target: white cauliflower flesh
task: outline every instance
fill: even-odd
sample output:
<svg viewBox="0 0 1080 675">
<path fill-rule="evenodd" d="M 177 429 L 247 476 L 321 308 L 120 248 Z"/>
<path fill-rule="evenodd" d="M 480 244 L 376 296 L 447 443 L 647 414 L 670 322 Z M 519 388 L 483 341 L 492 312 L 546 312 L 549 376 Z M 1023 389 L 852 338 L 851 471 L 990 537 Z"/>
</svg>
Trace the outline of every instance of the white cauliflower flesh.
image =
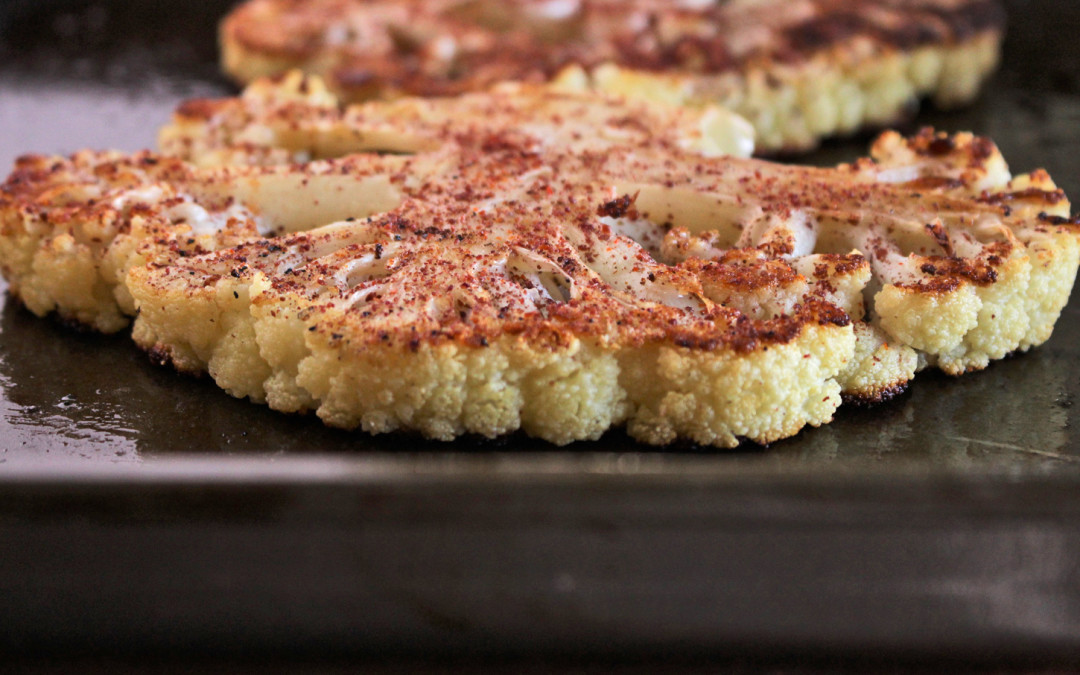
<svg viewBox="0 0 1080 675">
<path fill-rule="evenodd" d="M 25 158 L 0 192 L 0 261 L 14 291 L 30 307 L 112 331 L 134 315 L 133 338 L 158 359 L 190 372 L 207 372 L 227 392 L 291 412 L 313 411 L 329 424 L 377 433 L 404 430 L 447 441 L 467 433 L 493 437 L 519 430 L 557 444 L 598 437 L 615 425 L 650 445 L 685 440 L 728 448 L 747 438 L 764 444 L 829 421 L 841 400 L 882 400 L 903 389 L 923 365 L 958 374 L 1046 340 L 1072 288 L 1080 249 L 1068 202 L 1043 171 L 1014 178 L 991 142 L 964 134 L 885 135 L 874 145 L 874 158 L 826 170 L 711 154 L 698 114 L 521 86 L 449 101 L 408 99 L 340 111 L 315 83 L 293 79 L 279 93 L 263 82 L 258 97 L 187 105 L 163 135 L 173 155 L 80 154 L 70 158 Z M 294 121 L 285 139 L 278 124 L 287 106 Z M 297 148 L 321 158 L 297 165 Z"/>
</svg>

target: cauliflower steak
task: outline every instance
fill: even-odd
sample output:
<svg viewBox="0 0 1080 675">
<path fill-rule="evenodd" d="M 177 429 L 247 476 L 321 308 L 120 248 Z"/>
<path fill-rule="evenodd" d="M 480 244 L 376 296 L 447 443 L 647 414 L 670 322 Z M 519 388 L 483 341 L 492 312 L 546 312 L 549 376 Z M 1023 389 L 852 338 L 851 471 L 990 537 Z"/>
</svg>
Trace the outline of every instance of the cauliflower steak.
<svg viewBox="0 0 1080 675">
<path fill-rule="evenodd" d="M 937 367 L 955 375 L 1045 342 L 1072 288 L 1080 249 L 1068 202 L 1044 171 L 1013 177 L 992 142 L 966 134 L 882 135 L 869 158 L 830 169 L 788 166 L 723 154 L 739 144 L 738 125 L 710 109 L 687 110 L 517 85 L 454 99 L 406 99 L 341 108 L 317 80 L 291 76 L 278 83 L 259 82 L 238 99 L 188 102 L 161 135 L 163 154 L 80 153 L 70 158 L 24 157 L 0 192 L 0 262 L 14 294 L 39 315 L 50 312 L 105 330 L 117 330 L 134 316 L 133 338 L 158 359 L 190 372 L 207 372 L 225 391 L 290 412 L 314 411 L 330 425 L 379 432 L 413 430 L 440 440 L 471 434 L 493 437 L 519 430 L 557 444 L 596 438 L 618 424 L 644 443 L 667 444 L 680 439 L 729 448 L 745 438 L 764 444 L 829 421 L 843 399 L 882 400 L 903 389 L 921 367 Z"/>
<path fill-rule="evenodd" d="M 220 32 L 224 70 L 241 83 L 298 68 L 327 77 L 336 92 L 355 100 L 406 95 L 443 96 L 481 90 L 498 81 L 554 81 L 563 86 L 690 105 L 720 104 L 749 119 L 758 131 L 759 150 L 809 150 L 823 137 L 891 124 L 909 116 L 922 98 L 931 97 L 939 107 L 970 102 L 997 63 L 1005 16 L 998 0 L 764 0 L 716 2 L 685 0 L 247 0 L 223 21 Z"/>
</svg>

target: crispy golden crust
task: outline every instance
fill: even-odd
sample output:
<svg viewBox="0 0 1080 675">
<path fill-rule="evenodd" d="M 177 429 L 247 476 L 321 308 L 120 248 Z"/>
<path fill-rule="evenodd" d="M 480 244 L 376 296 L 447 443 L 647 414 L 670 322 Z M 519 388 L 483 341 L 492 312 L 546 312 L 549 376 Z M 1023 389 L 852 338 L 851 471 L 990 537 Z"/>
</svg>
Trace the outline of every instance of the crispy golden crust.
<svg viewBox="0 0 1080 675">
<path fill-rule="evenodd" d="M 331 424 L 379 432 L 410 428 L 440 439 L 472 432 L 492 436 L 520 428 L 557 443 L 594 437 L 616 424 L 649 444 L 683 439 L 728 446 L 745 437 L 766 443 L 828 420 L 843 397 L 882 400 L 904 387 L 921 364 L 960 373 L 1045 341 L 1073 285 L 1080 249 L 1069 205 L 1044 171 L 1012 178 L 994 144 L 968 134 L 883 135 L 873 146 L 873 158 L 826 170 L 709 154 L 702 113 L 522 87 L 442 101 L 414 99 L 342 109 L 315 83 L 295 79 L 278 85 L 262 84 L 239 100 L 185 105 L 161 138 L 175 157 L 83 153 L 70 159 L 25 157 L 0 191 L 0 262 L 15 291 L 38 313 L 55 312 L 108 329 L 95 318 L 136 315 L 133 337 L 148 351 L 186 371 L 208 371 L 224 389 L 285 411 L 315 410 Z M 94 298 L 70 295 L 72 279 L 93 280 Z"/>
<path fill-rule="evenodd" d="M 690 104 L 721 103 L 749 118 L 759 130 L 761 150 L 806 149 L 822 135 L 849 132 L 862 125 L 882 125 L 907 116 L 919 97 L 932 96 L 944 106 L 970 101 L 995 63 L 1005 16 L 998 0 L 760 0 L 756 2 L 676 3 L 663 0 L 550 0 L 546 2 L 462 2 L 448 1 L 368 2 L 361 0 L 250 0 L 233 11 L 220 26 L 224 69 L 242 83 L 297 67 L 325 76 L 337 92 L 353 100 L 410 95 L 441 96 L 481 90 L 505 80 L 577 82 L 580 71 L 590 87 L 627 95 L 666 99 Z"/>
</svg>

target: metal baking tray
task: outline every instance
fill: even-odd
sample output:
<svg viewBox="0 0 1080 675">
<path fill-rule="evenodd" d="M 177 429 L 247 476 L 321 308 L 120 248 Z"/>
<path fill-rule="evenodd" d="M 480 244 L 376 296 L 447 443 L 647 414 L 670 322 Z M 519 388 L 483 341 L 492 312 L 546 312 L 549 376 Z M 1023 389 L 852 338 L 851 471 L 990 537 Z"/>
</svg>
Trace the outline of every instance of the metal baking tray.
<svg viewBox="0 0 1080 675">
<path fill-rule="evenodd" d="M 686 446 L 655 450 L 613 432 L 600 441 L 557 448 L 521 437 L 442 444 L 411 437 L 373 437 L 327 429 L 310 417 L 285 416 L 229 397 L 210 383 L 157 368 L 124 337 L 87 334 L 33 316 L 8 299 L 0 316 L 0 653 L 533 655 L 604 658 L 808 655 L 1080 662 L 1080 406 L 1080 307 L 1068 306 L 1048 344 L 959 379 L 923 372 L 907 393 L 874 408 L 842 409 L 833 423 L 771 446 L 722 451 Z M 0 3 L 0 164 L 7 167 L 19 153 L 153 147 L 155 131 L 182 98 L 234 93 L 216 69 L 215 26 L 228 2 L 98 0 Z M 1080 3 L 1014 0 L 1002 69 L 975 106 L 956 112 L 924 110 L 916 122 L 994 137 L 1016 172 L 1045 166 L 1070 196 L 1080 191 Z M 867 138 L 833 142 L 804 161 L 833 164 L 863 154 Z"/>
</svg>

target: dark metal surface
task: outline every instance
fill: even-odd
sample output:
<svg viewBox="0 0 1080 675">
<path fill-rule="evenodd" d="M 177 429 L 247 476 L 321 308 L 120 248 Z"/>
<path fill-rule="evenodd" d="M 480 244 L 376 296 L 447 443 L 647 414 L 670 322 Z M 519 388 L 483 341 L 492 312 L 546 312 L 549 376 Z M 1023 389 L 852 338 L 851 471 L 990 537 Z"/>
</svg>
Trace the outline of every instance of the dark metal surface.
<svg viewBox="0 0 1080 675">
<path fill-rule="evenodd" d="M 594 655 L 841 654 L 926 658 L 1080 660 L 1080 440 L 1077 436 L 1080 308 L 1067 307 L 1049 344 L 959 379 L 921 373 L 907 394 L 871 409 L 842 409 L 834 423 L 772 446 L 719 452 L 687 447 L 655 452 L 619 434 L 558 450 L 524 438 L 442 444 L 329 430 L 311 418 L 283 416 L 225 395 L 212 384 L 156 368 L 124 338 L 81 334 L 33 317 L 8 300 L 0 319 L 0 649 L 32 653 L 409 653 Z M 69 152 L 82 147 L 152 147 L 154 132 L 183 97 L 232 93 L 215 68 L 214 25 L 227 3 L 104 1 L 0 4 L 0 165 L 23 152 Z M 1016 173 L 1043 166 L 1074 198 L 1080 190 L 1080 4 L 1018 1 L 1010 3 L 1011 29 L 1002 70 L 978 104 L 960 112 L 926 112 L 919 121 L 950 130 L 970 129 L 996 139 Z M 850 160 L 866 147 L 861 139 L 831 144 L 809 160 L 823 163 Z"/>
</svg>

